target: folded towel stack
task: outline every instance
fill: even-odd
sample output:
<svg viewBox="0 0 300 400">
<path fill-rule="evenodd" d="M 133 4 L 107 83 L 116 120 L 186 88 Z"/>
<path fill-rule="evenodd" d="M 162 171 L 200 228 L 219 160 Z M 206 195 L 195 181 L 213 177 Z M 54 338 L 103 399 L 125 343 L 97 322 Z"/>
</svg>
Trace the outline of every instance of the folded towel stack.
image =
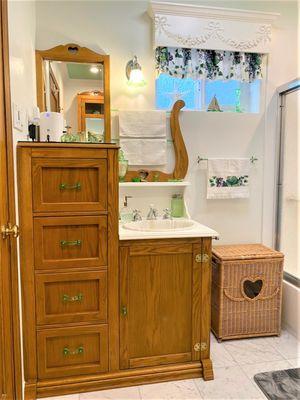
<svg viewBox="0 0 300 400">
<path fill-rule="evenodd" d="M 167 156 L 166 151 L 167 147 L 166 134 L 166 114 L 164 111 L 150 110 L 144 111 L 119 111 L 119 125 L 120 145 L 125 154 L 125 156 L 128 160 L 130 165 L 145 165 L 149 166 L 154 165 L 164 165 L 167 161 Z"/>
</svg>

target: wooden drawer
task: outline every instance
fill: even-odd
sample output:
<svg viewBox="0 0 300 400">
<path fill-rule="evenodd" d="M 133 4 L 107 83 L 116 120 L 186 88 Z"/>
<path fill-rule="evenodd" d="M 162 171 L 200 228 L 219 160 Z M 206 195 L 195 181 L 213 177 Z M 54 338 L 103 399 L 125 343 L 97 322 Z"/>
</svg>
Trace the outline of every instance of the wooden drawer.
<svg viewBox="0 0 300 400">
<path fill-rule="evenodd" d="M 32 160 L 33 186 L 33 212 L 74 211 L 103 211 L 107 210 L 107 159 L 53 159 L 37 158 Z"/>
<path fill-rule="evenodd" d="M 101 325 L 97 326 L 92 326 L 65 328 L 48 329 L 37 332 L 38 350 L 38 377 L 41 379 L 76 375 L 80 375 L 104 372 L 108 371 L 108 334 L 107 325 Z"/>
<path fill-rule="evenodd" d="M 37 323 L 41 325 L 44 324 L 67 323 L 87 321 L 96 321 L 101 323 L 105 323 L 107 319 L 107 271 L 100 271 L 98 272 L 83 272 L 52 274 L 36 274 L 36 297 Z"/>
<path fill-rule="evenodd" d="M 35 269 L 42 269 L 84 267 L 94 267 L 107 265 L 107 216 L 81 216 L 79 217 L 43 217 L 34 219 L 34 236 L 35 240 L 34 245 Z"/>
</svg>

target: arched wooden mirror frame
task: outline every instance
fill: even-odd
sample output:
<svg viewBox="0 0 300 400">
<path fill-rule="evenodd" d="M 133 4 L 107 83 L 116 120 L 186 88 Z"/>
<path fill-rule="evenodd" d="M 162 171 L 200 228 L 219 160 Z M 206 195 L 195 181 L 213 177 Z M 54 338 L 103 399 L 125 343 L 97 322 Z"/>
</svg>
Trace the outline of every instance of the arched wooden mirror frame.
<svg viewBox="0 0 300 400">
<path fill-rule="evenodd" d="M 45 111 L 44 88 L 45 84 L 44 79 L 44 60 L 77 62 L 80 63 L 102 63 L 104 67 L 104 116 L 105 138 L 105 142 L 111 142 L 111 121 L 110 98 L 110 59 L 109 55 L 99 54 L 85 47 L 82 47 L 76 44 L 70 43 L 65 45 L 59 45 L 53 48 L 46 50 L 36 50 L 36 72 L 37 94 L 37 104 L 40 110 L 41 111 Z"/>
<path fill-rule="evenodd" d="M 180 110 L 185 106 L 185 102 L 182 100 L 177 100 L 174 104 L 171 113 L 170 120 L 170 124 L 171 134 L 173 142 L 174 148 L 175 162 L 175 166 L 173 172 L 167 173 L 157 170 L 149 170 L 146 168 L 142 170 L 146 170 L 148 174 L 147 179 L 150 182 L 155 180 L 155 176 L 158 175 L 158 181 L 179 180 L 183 180 L 187 174 L 189 161 L 188 155 L 182 134 L 180 126 L 179 119 Z M 126 172 L 125 181 L 130 182 L 134 178 L 138 177 L 141 170 L 130 170 Z"/>
</svg>

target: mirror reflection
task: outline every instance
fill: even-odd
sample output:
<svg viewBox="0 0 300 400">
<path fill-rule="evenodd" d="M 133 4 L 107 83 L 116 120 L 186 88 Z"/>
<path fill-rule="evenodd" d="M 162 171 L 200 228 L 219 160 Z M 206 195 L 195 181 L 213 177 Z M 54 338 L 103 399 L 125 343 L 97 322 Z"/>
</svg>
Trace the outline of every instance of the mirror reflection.
<svg viewBox="0 0 300 400">
<path fill-rule="evenodd" d="M 62 132 L 61 141 L 67 141 L 96 142 L 104 142 L 104 69 L 103 63 L 85 63 L 44 60 L 44 101 L 46 112 L 41 113 L 41 132 L 50 132 L 54 130 Z"/>
</svg>

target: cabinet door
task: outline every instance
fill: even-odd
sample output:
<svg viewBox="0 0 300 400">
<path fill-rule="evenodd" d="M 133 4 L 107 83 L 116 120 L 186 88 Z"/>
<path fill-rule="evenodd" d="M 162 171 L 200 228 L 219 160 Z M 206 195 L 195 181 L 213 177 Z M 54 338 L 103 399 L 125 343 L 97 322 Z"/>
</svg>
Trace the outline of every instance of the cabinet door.
<svg viewBox="0 0 300 400">
<path fill-rule="evenodd" d="M 194 345 L 200 341 L 200 302 L 201 288 L 200 263 L 195 262 L 195 253 L 201 252 L 201 245 L 185 244 L 177 244 L 175 245 L 141 245 L 126 247 L 121 247 L 120 252 L 120 299 L 121 323 L 120 340 L 120 365 L 121 369 L 133 368 L 191 361 L 200 359 L 200 352 L 194 350 Z"/>
</svg>

